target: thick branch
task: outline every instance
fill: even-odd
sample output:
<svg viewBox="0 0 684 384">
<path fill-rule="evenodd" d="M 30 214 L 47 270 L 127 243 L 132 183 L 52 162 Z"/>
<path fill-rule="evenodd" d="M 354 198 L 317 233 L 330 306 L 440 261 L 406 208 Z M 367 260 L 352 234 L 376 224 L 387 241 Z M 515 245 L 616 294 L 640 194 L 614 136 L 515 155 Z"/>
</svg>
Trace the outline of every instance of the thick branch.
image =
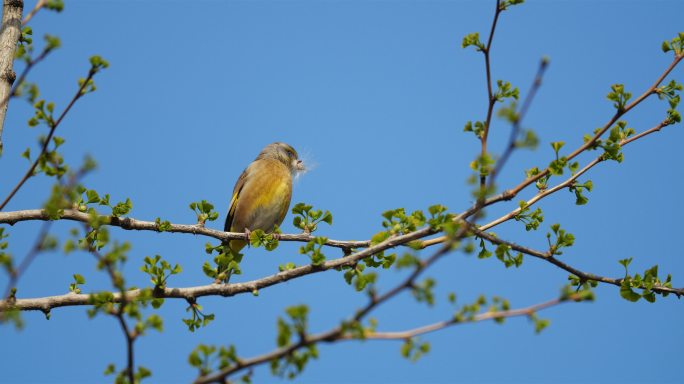
<svg viewBox="0 0 684 384">
<path fill-rule="evenodd" d="M 248 368 L 257 365 L 286 356 L 296 350 L 321 341 L 330 342 L 347 339 L 341 327 L 336 327 L 326 332 L 312 336 L 304 335 L 299 342 L 291 346 L 278 349 L 269 353 L 253 358 L 245 360 L 241 360 L 237 366 L 227 367 L 212 374 L 207 376 L 199 377 L 195 383 L 223 382 L 229 376 L 234 373 Z M 435 263 L 438 259 L 447 254 L 450 249 L 450 244 L 446 243 L 431 256 L 417 265 L 412 273 L 405 279 L 393 288 L 379 296 L 372 294 L 369 303 L 356 311 L 353 317 L 353 321 L 359 322 L 372 311 L 385 302 L 407 289 L 412 287 L 416 280 L 424 270 L 428 268 Z M 465 225 L 456 235 L 459 237 L 465 234 Z"/>
<path fill-rule="evenodd" d="M 3 0 L 2 27 L 0 34 L 0 100 L 4 101 L 0 106 L 0 155 L 2 152 L 3 145 L 2 138 L 2 134 L 10 95 L 16 75 L 13 69 L 13 64 L 18 42 L 21 36 L 21 18 L 23 10 L 23 0 Z"/>
<path fill-rule="evenodd" d="M 388 239 L 384 242 L 345 257 L 328 261 L 317 267 L 308 265 L 245 283 L 217 284 L 185 288 L 166 288 L 157 293 L 161 298 L 181 298 L 186 299 L 212 295 L 229 296 L 250 292 L 306 275 L 344 266 L 350 266 L 362 259 L 387 249 L 428 236 L 435 233 L 429 226 L 408 234 Z M 601 282 L 619 286 L 622 279 L 610 278 L 587 273 L 574 268 L 544 253 L 527 248 L 495 238 L 484 231 L 513 218 L 520 211 L 517 209 L 479 228 L 471 227 L 470 230 L 490 241 L 497 241 L 510 245 L 513 249 L 526 254 L 544 259 L 561 268 L 583 279 Z M 0 302 L 0 310 L 11 308 L 22 310 L 41 310 L 46 312 L 53 308 L 67 306 L 89 305 L 89 295 L 68 293 L 64 295 L 29 299 L 19 299 L 12 303 L 5 300 Z M 244 234 L 238 233 L 223 232 L 194 225 L 171 224 L 169 232 L 191 233 L 208 236 L 224 241 L 244 238 Z M 47 214 L 42 210 L 25 210 L 27 211 L 0 212 L 0 223 L 13 224 L 20 221 L 31 220 L 48 220 Z M 570 178 L 552 188 L 542 191 L 526 202 L 530 206 L 543 198 L 574 183 L 577 178 L 602 161 L 603 157 L 600 155 Z M 125 218 L 110 217 L 110 225 L 130 230 L 145 230 L 158 231 L 158 223 Z M 368 241 L 348 241 L 328 240 L 328 245 L 347 249 L 368 246 Z M 65 210 L 62 219 L 79 221 L 86 223 L 90 220 L 88 214 L 73 210 Z M 667 122 L 662 122 L 654 127 L 621 142 L 623 146 L 649 134 L 657 132 L 665 126 Z M 309 234 L 289 235 L 282 234 L 280 239 L 286 241 L 308 241 L 314 237 Z M 661 287 L 653 290 L 660 293 L 667 292 L 679 295 L 684 294 L 684 289 L 675 289 Z M 444 242 L 447 238 L 443 236 L 422 242 L 425 247 Z M 128 296 L 133 300 L 141 294 L 140 290 L 128 291 Z M 118 303 L 121 299 L 120 295 L 115 294 L 113 300 Z M 466 216 L 464 212 L 457 220 Z"/>
<path fill-rule="evenodd" d="M 161 298 L 173 298 L 192 299 L 204 296 L 233 296 L 238 294 L 251 293 L 263 288 L 294 279 L 299 277 L 332 269 L 354 265 L 361 260 L 388 249 L 429 235 L 434 232 L 428 227 L 405 235 L 392 237 L 378 244 L 344 257 L 327 261 L 318 266 L 310 265 L 302 266 L 259 279 L 243 283 L 215 284 L 185 288 L 165 288 L 157 290 L 155 296 Z M 0 300 L 0 312 L 8 309 L 27 310 L 39 310 L 47 312 L 56 307 L 90 305 L 90 295 L 69 293 L 64 295 L 36 298 L 9 300 Z M 137 299 L 142 293 L 140 289 L 126 291 L 126 297 L 132 301 Z M 112 302 L 122 302 L 121 293 L 114 293 Z"/>
<path fill-rule="evenodd" d="M 405 235 L 391 238 L 382 243 L 345 257 L 328 261 L 317 267 L 307 265 L 250 282 L 227 284 L 214 284 L 185 288 L 166 288 L 158 292 L 159 298 L 193 298 L 211 295 L 231 296 L 253 291 L 306 275 L 338 267 L 352 265 L 362 259 L 389 248 L 431 235 L 435 232 L 428 227 Z M 68 293 L 64 295 L 30 299 L 18 299 L 11 307 L 21 310 L 37 310 L 48 311 L 52 308 L 67 306 L 89 305 L 89 295 Z M 583 279 L 597 281 L 619 286 L 621 280 L 596 275 L 580 271 L 546 254 L 531 250 L 512 243 L 506 243 L 514 249 L 529 255 L 545 259 L 555 265 Z M 171 224 L 169 232 L 191 233 L 209 236 L 223 241 L 245 238 L 243 233 L 223 232 L 195 225 Z M 574 183 L 577 178 L 602 161 L 603 157 L 600 155 L 574 175 L 552 188 L 542 191 L 527 202 L 527 206 L 531 206 L 543 198 Z M 20 221 L 31 220 L 48 220 L 47 214 L 42 210 L 25 210 L 27 211 L 0 212 L 0 223 L 13 224 Z M 110 217 L 110 225 L 129 230 L 145 230 L 158 231 L 158 223 L 127 218 Z M 477 229 L 472 227 L 473 232 L 491 241 L 493 237 L 488 235 L 484 231 L 511 219 L 518 213 L 517 209 Z M 367 246 L 369 241 L 348 241 L 328 240 L 328 245 L 347 249 Z M 90 220 L 88 214 L 73 210 L 65 210 L 61 219 L 80 221 L 86 223 Z M 665 121 L 652 128 L 621 142 L 623 146 L 649 134 L 657 132 L 667 125 Z M 290 235 L 282 234 L 280 239 L 286 241 L 309 241 L 314 237 L 309 234 Z M 444 242 L 447 238 L 443 236 L 422 242 L 425 247 Z M 656 292 L 668 292 L 680 295 L 684 294 L 684 290 L 662 287 Z M 129 291 L 128 296 L 133 300 L 141 294 L 139 290 Z M 8 301 L 0 301 L 0 310 L 8 309 Z M 119 302 L 121 297 L 115 293 L 114 301 Z M 465 217 L 466 213 L 459 215 L 458 220 Z"/>
</svg>

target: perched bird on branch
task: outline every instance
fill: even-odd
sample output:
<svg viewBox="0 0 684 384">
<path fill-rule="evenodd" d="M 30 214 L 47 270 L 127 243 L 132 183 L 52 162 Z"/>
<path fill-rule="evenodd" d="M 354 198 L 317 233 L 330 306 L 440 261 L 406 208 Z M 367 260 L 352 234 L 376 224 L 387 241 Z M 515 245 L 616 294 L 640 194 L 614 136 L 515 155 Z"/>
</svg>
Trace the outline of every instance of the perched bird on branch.
<svg viewBox="0 0 684 384">
<path fill-rule="evenodd" d="M 292 146 L 281 142 L 277 142 L 267 145 L 256 158 L 243 172 L 235 184 L 229 208 L 224 227 L 224 231 L 231 232 L 245 232 L 247 238 L 250 231 L 259 229 L 268 232 L 273 231 L 275 226 L 282 223 L 288 210 L 291 200 L 293 176 L 305 169 L 304 163 L 298 158 L 298 154 Z M 228 244 L 233 251 L 238 252 L 247 244 L 245 240 L 233 240 Z"/>
</svg>

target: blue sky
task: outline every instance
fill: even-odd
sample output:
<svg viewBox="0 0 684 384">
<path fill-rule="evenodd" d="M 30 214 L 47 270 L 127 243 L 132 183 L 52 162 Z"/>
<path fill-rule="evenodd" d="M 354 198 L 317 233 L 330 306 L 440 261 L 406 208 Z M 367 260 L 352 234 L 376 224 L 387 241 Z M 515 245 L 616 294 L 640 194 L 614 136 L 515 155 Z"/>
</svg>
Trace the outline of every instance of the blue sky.
<svg viewBox="0 0 684 384">
<path fill-rule="evenodd" d="M 73 1 L 59 14 L 41 12 L 30 22 L 37 38 L 46 32 L 60 36 L 64 46 L 33 71 L 31 80 L 40 83 L 42 96 L 63 107 L 75 90 L 75 80 L 87 72 L 89 55 L 101 54 L 112 66 L 97 77 L 98 91 L 79 101 L 57 133 L 66 139 L 63 155 L 75 166 L 86 153 L 97 159 L 100 169 L 85 180 L 86 185 L 117 200 L 132 199 L 132 217 L 149 220 L 159 217 L 178 223 L 193 222 L 188 203 L 206 198 L 224 215 L 235 179 L 265 144 L 282 140 L 294 146 L 314 168 L 296 182 L 293 202 L 303 201 L 334 213 L 334 226 L 320 228 L 320 234 L 339 239 L 365 239 L 381 229 L 381 212 L 391 208 L 424 209 L 438 202 L 457 212 L 471 205 L 468 164 L 479 151 L 479 143 L 462 129 L 465 121 L 483 119 L 486 105 L 482 56 L 460 48 L 462 36 L 476 30 L 486 37 L 495 1 Z M 400 342 L 350 342 L 320 346 L 321 358 L 309 364 L 298 383 L 389 382 L 483 382 L 502 383 L 543 382 L 682 382 L 679 358 L 684 339 L 682 302 L 672 297 L 633 304 L 620 298 L 616 286 L 600 287 L 594 303 L 567 304 L 539 313 L 552 321 L 550 328 L 537 336 L 527 319 L 511 319 L 503 326 L 487 323 L 456 327 L 425 337 L 433 351 L 415 364 L 400 358 Z M 494 79 L 508 79 L 526 94 L 540 58 L 546 54 L 552 62 L 524 126 L 536 129 L 542 143 L 536 152 L 515 153 L 500 180 L 502 187 L 516 184 L 530 166 L 547 164 L 553 155 L 548 142 L 564 140 L 568 149 L 580 145 L 583 135 L 604 124 L 614 111 L 606 96 L 612 83 L 621 82 L 636 95 L 644 91 L 672 60 L 660 51 L 660 43 L 680 32 L 684 3 L 673 1 L 529 1 L 501 16 L 492 54 Z M 678 148 L 684 137 L 678 125 L 626 147 L 624 164 L 604 163 L 584 178 L 595 182 L 588 206 L 576 207 L 573 195 L 564 190 L 542 202 L 546 220 L 539 232 L 527 232 L 514 222 L 495 228 L 500 236 L 543 249 L 549 224 L 561 222 L 578 240 L 561 258 L 580 269 L 617 278 L 624 272 L 616 260 L 634 256 L 633 272 L 659 264 L 661 273 L 673 273 L 675 286 L 684 286 L 684 263 L 676 245 L 684 208 L 679 202 L 683 173 Z M 166 320 L 163 334 L 151 333 L 137 342 L 137 362 L 154 371 L 150 382 L 190 382 L 196 375 L 186 358 L 197 344 L 235 345 L 243 358 L 263 353 L 275 347 L 275 321 L 288 305 L 309 304 L 312 331 L 332 328 L 366 300 L 332 271 L 262 290 L 259 297 L 205 298 L 199 302 L 217 318 L 210 326 L 190 334 L 182 323 L 186 304 L 168 300 L 160 312 Z M 101 383 L 107 363 L 124 364 L 124 340 L 114 319 L 101 316 L 88 321 L 84 308 L 55 309 L 49 322 L 39 313 L 26 313 L 24 331 L 2 326 L 1 367 L 6 382 Z M 453 310 L 444 298 L 453 290 L 464 304 L 481 294 L 507 297 L 516 308 L 556 297 L 568 274 L 536 259 L 526 259 L 521 269 L 507 270 L 498 261 L 453 253 L 426 274 L 436 278 L 439 303 L 432 309 L 404 295 L 376 312 L 380 330 L 399 330 L 448 318 Z M 201 270 L 206 239 L 183 235 L 112 231 L 114 238 L 134 243 L 126 269 L 129 284 L 148 284 L 140 268 L 144 256 L 158 254 L 185 269 L 170 281 L 171 287 L 208 284 Z M 65 293 L 74 272 L 86 276 L 85 292 L 109 286 L 88 254 L 43 254 L 20 281 L 20 298 Z M 0 162 L 0 195 L 5 195 L 28 166 L 20 155 L 45 129 L 26 127 L 31 107 L 14 100 L 2 135 L 6 149 Z M 307 263 L 295 244 L 283 244 L 276 252 L 248 249 L 239 281 L 270 275 L 284 262 Z M 46 199 L 49 181 L 38 177 L 28 183 L 5 210 L 37 208 Z M 651 99 L 625 118 L 639 132 L 663 119 L 666 104 Z M 20 223 L 11 228 L 10 252 L 22 257 L 32 243 L 39 223 Z M 491 130 L 492 149 L 499 152 L 509 133 L 508 124 L 497 120 Z M 262 367 L 256 370 L 255 382 L 281 382 Z M 402 276 L 392 271 L 380 277 L 380 289 L 389 287 Z M 485 212 L 492 219 L 516 206 L 514 202 Z M 66 234 L 73 224 L 55 224 L 55 235 Z M 289 215 L 282 228 L 294 232 Z M 209 226 L 222 229 L 223 216 Z M 680 67 L 672 75 L 681 81 L 684 73 Z"/>
</svg>

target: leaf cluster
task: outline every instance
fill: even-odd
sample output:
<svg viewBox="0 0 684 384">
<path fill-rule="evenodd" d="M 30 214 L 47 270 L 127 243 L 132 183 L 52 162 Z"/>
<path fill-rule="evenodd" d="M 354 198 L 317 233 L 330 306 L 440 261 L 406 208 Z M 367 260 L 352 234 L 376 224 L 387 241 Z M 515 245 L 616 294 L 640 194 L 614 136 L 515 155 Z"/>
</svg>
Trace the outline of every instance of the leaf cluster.
<svg viewBox="0 0 684 384">
<path fill-rule="evenodd" d="M 478 254 L 478 258 L 483 259 L 491 257 L 493 254 L 496 255 L 496 258 L 503 263 L 506 268 L 510 268 L 511 266 L 515 266 L 517 268 L 521 266 L 523 262 L 523 254 L 520 252 L 514 254 L 510 245 L 506 244 L 498 244 L 495 249 L 494 253 L 493 253 L 486 248 L 486 244 L 484 238 L 480 238 L 480 250 Z M 494 235 L 492 232 L 490 235 Z"/>
<path fill-rule="evenodd" d="M 632 302 L 636 302 L 642 298 L 651 303 L 656 302 L 656 294 L 660 294 L 664 297 L 668 296 L 670 292 L 662 292 L 654 291 L 654 288 L 672 288 L 672 277 L 669 273 L 664 281 L 659 278 L 658 273 L 658 264 L 644 271 L 643 275 L 638 273 L 633 275 L 629 275 L 628 267 L 632 261 L 632 257 L 624 259 L 618 261 L 625 268 L 625 277 L 621 280 L 620 295 L 625 299 Z M 633 288 L 641 289 L 641 293 L 635 292 Z"/>
<path fill-rule="evenodd" d="M 549 254 L 554 255 L 562 255 L 563 253 L 560 249 L 572 246 L 574 244 L 575 238 L 573 234 L 567 232 L 561 228 L 560 224 L 556 223 L 556 224 L 551 225 L 552 232 L 548 232 L 546 236 L 549 247 Z M 554 239 L 552 242 L 552 236 Z"/>
<path fill-rule="evenodd" d="M 190 203 L 189 207 L 192 211 L 196 213 L 197 217 L 197 224 L 201 226 L 205 225 L 206 221 L 214 221 L 219 218 L 219 213 L 216 211 L 214 211 L 214 205 L 210 203 L 205 200 L 200 200 L 202 201 Z"/>
<path fill-rule="evenodd" d="M 328 211 L 314 210 L 312 205 L 308 205 L 304 203 L 297 203 L 291 210 L 294 216 L 293 221 L 293 225 L 297 228 L 301 229 L 306 233 L 313 233 L 321 222 L 324 222 L 331 226 L 333 222 L 332 214 Z"/>
<path fill-rule="evenodd" d="M 133 376 L 135 381 L 134 383 L 130 383 L 128 375 L 128 368 L 123 368 L 117 371 L 116 365 L 112 363 L 108 365 L 104 372 L 104 376 L 115 375 L 114 380 L 115 384 L 135 384 L 139 383 L 144 379 L 151 376 L 152 372 L 148 369 L 141 365 L 138 365 L 137 369 Z"/>
<path fill-rule="evenodd" d="M 232 250 L 228 244 L 221 244 L 217 246 L 213 246 L 209 243 L 206 243 L 205 248 L 205 252 L 210 255 L 214 253 L 218 254 L 214 258 L 215 267 L 208 262 L 203 263 L 203 271 L 205 275 L 213 279 L 217 282 L 227 282 L 232 275 L 237 275 L 241 274 L 240 264 L 244 255 L 236 251 Z"/>
<path fill-rule="evenodd" d="M 235 346 L 223 347 L 218 348 L 212 345 L 199 344 L 189 355 L 188 360 L 189 364 L 199 370 L 199 375 L 204 376 L 216 370 L 221 370 L 235 366 L 240 362 Z M 251 383 L 251 376 L 249 373 L 241 378 L 241 383 Z"/>
<path fill-rule="evenodd" d="M 155 255 L 154 257 L 146 256 L 144 259 L 144 265 L 139 269 L 143 272 L 149 275 L 151 283 L 153 284 L 155 289 L 162 289 L 166 287 L 166 283 L 169 277 L 173 275 L 179 274 L 182 270 L 181 266 L 178 264 L 172 267 L 167 261 L 162 259 L 161 255 Z"/>
<path fill-rule="evenodd" d="M 272 360 L 270 366 L 272 374 L 281 377 L 294 378 L 302 372 L 308 362 L 312 359 L 318 358 L 318 349 L 314 343 L 308 344 L 303 344 L 307 334 L 308 322 L 308 314 L 309 310 L 306 305 L 298 305 L 286 308 L 287 319 L 280 317 L 277 320 L 277 332 L 276 343 L 279 348 L 290 347 L 293 343 L 293 336 L 298 336 L 298 342 L 302 344 L 303 348 L 293 348 L 288 354 L 281 358 Z"/>
<path fill-rule="evenodd" d="M 193 332 L 197 329 L 205 327 L 215 319 L 215 314 L 206 314 L 202 312 L 203 308 L 194 300 L 189 300 L 189 306 L 186 308 L 186 312 L 191 312 L 191 317 L 182 319 L 183 323 L 185 323 L 189 331 Z"/>
<path fill-rule="evenodd" d="M 533 212 L 525 200 L 521 200 L 519 203 L 519 211 L 514 215 L 514 220 L 522 222 L 525 226 L 526 231 L 534 230 L 538 229 L 539 225 L 543 222 L 544 218 L 542 210 L 538 206 Z"/>
</svg>

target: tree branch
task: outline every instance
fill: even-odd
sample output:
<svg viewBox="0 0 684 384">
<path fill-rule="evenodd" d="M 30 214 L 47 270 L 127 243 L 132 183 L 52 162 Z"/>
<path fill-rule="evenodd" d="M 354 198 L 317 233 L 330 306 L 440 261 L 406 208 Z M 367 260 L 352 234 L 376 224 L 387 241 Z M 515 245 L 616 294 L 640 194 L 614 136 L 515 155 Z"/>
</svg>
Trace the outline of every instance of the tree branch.
<svg viewBox="0 0 684 384">
<path fill-rule="evenodd" d="M 684 57 L 684 55 L 676 56 L 668 67 L 653 84 L 642 94 L 623 109 L 616 112 L 613 116 L 594 136 L 567 156 L 567 161 L 571 160 L 594 145 L 599 138 L 616 122 L 622 117 L 647 98 L 655 93 L 657 88 L 662 82 L 679 63 Z M 485 205 L 486 206 L 499 201 L 506 200 L 510 200 L 515 197 L 518 193 L 533 183 L 549 174 L 549 169 L 548 167 L 536 175 L 529 177 L 513 188 L 505 191 L 501 194 L 493 197 L 486 200 Z"/>
<path fill-rule="evenodd" d="M 0 100 L 9 100 L 12 85 L 16 77 L 13 67 L 14 60 L 18 42 L 21 36 L 21 17 L 23 10 L 23 0 L 3 0 L 2 19 L 2 28 L 0 32 Z M 0 104 L 0 155 L 2 152 L 3 147 L 2 134 L 8 105 L 8 101 Z"/>
<path fill-rule="evenodd" d="M 605 160 L 604 155 L 603 154 L 598 156 L 576 173 L 564 181 L 551 188 L 542 190 L 526 202 L 526 208 L 535 204 L 535 203 L 549 195 L 574 184 L 578 177 L 582 175 L 595 166 Z M 660 131 L 664 127 L 672 124 L 666 119 L 655 126 L 637 135 L 620 141 L 620 146 L 623 147 L 632 142 L 638 139 L 646 136 L 652 133 Z M 481 230 L 486 230 L 498 225 L 515 217 L 521 210 L 521 208 L 517 208 L 507 214 L 480 227 Z"/>
<path fill-rule="evenodd" d="M 42 8 L 47 4 L 47 0 L 38 0 L 34 7 L 25 17 L 22 22 L 23 25 L 26 25 L 38 11 Z"/>
<path fill-rule="evenodd" d="M 104 268 L 114 287 L 119 290 L 120 304 L 116 310 L 112 310 L 109 314 L 115 317 L 120 326 L 125 338 L 126 343 L 127 363 L 125 373 L 129 384 L 135 384 L 134 359 L 134 343 L 138 335 L 132 332 L 125 318 L 126 308 L 130 300 L 128 293 L 124 288 L 124 281 L 118 274 L 113 264 L 99 253 L 95 248 L 89 248 L 88 250 Z M 87 224 L 84 224 L 87 232 Z"/>
<path fill-rule="evenodd" d="M 327 261 L 317 267 L 311 264 L 302 266 L 259 279 L 243 283 L 215 284 L 185 288 L 162 288 L 155 290 L 154 296 L 161 298 L 181 298 L 186 300 L 204 296 L 233 296 L 239 294 L 252 293 L 260 289 L 294 279 L 299 277 L 332 269 L 354 265 L 361 260 L 390 248 L 415 240 L 433 233 L 431 228 L 427 227 L 405 235 L 392 237 L 378 244 L 347 256 Z M 81 294 L 70 293 L 62 295 L 39 298 L 0 300 L 0 311 L 11 310 L 40 310 L 47 313 L 53 308 L 68 306 L 74 306 L 91 305 L 90 294 Z M 143 292 L 139 289 L 126 291 L 126 296 L 130 300 L 136 300 Z M 122 293 L 113 293 L 112 302 L 122 302 Z"/>
<path fill-rule="evenodd" d="M 36 257 L 43 249 L 43 245 L 48 235 L 52 222 L 47 221 L 44 222 L 38 235 L 31 249 L 16 269 L 12 271 L 3 297 L 7 298 L 10 295 L 12 288 L 16 287 L 18 280 L 28 268 Z"/>
<path fill-rule="evenodd" d="M 319 266 L 307 265 L 252 281 L 243 283 L 215 284 L 185 288 L 167 288 L 155 293 L 161 298 L 177 298 L 190 299 L 209 295 L 232 296 L 257 290 L 306 275 L 344 266 L 350 266 L 362 259 L 373 255 L 387 249 L 429 236 L 435 232 L 431 228 L 426 227 L 408 234 L 391 238 L 381 243 L 344 257 L 327 261 Z M 25 299 L 7 300 L 0 300 L 0 311 L 9 309 L 50 311 L 54 307 L 90 305 L 89 295 L 69 293 L 64 295 Z M 506 243 L 516 250 L 532 256 L 543 258 L 555 265 L 583 279 L 597 281 L 619 286 L 622 279 L 608 278 L 580 271 L 552 257 L 511 243 Z M 168 232 L 190 233 L 204 235 L 224 241 L 245 238 L 243 233 L 223 232 L 195 225 L 171 224 Z M 604 159 L 602 154 L 574 175 L 552 188 L 542 191 L 526 202 L 529 207 L 547 196 L 571 185 L 580 176 Z M 25 210 L 27 211 L 0 212 L 0 223 L 13 224 L 20 221 L 31 220 L 49 220 L 44 210 Z M 110 221 L 109 225 L 116 226 L 129 230 L 143 230 L 158 231 L 158 223 L 127 218 L 108 217 Z M 492 241 L 484 231 L 511 219 L 521 210 L 519 208 L 479 228 L 471 227 L 471 231 L 488 240 Z M 327 245 L 348 249 L 366 246 L 370 241 L 350 241 L 328 240 Z M 638 139 L 658 131 L 669 124 L 664 121 L 650 129 L 620 142 L 622 147 Z M 65 210 L 61 218 L 88 223 L 90 219 L 88 214 L 73 210 Z M 309 241 L 315 237 L 307 234 L 281 234 L 280 241 Z M 423 241 L 423 247 L 427 247 L 447 241 L 446 235 Z M 680 295 L 684 294 L 684 290 L 661 287 L 659 292 L 668 292 Z M 128 295 L 133 301 L 141 294 L 140 290 L 128 291 Z M 120 295 L 114 294 L 113 301 L 118 303 L 121 299 Z M 455 219 L 460 221 L 466 216 L 467 211 Z"/>
<path fill-rule="evenodd" d="M 18 267 L 10 272 L 10 276 L 4 296 L 6 299 L 10 295 L 12 288 L 16 288 L 19 279 L 26 271 L 29 268 L 33 261 L 43 249 L 44 243 L 48 236 L 50 228 L 55 221 L 50 220 L 44 222 L 32 248 L 19 265 Z M 63 185 L 68 190 L 72 189 L 87 172 L 86 168 L 81 168 L 75 173 L 71 175 L 68 183 Z"/>
<path fill-rule="evenodd" d="M 89 84 L 96 72 L 96 68 L 91 68 L 86 78 L 61 114 L 55 122 L 51 124 L 49 133 L 44 142 L 40 153 L 22 178 L 0 205 L 0 210 L 1 212 L 27 180 L 33 175 L 36 168 L 45 154 L 55 131 L 77 100 L 84 95 L 84 91 Z"/>
<path fill-rule="evenodd" d="M 444 329 L 458 324 L 471 323 L 489 320 L 499 319 L 522 316 L 530 316 L 539 311 L 569 301 L 581 300 L 582 294 L 574 294 L 564 298 L 563 297 L 523 308 L 501 311 L 491 311 L 478 314 L 471 319 L 467 319 L 460 321 L 454 318 L 447 320 L 403 331 L 389 332 L 376 332 L 365 334 L 363 338 L 374 340 L 382 339 L 385 340 L 403 340 Z M 355 339 L 352 337 L 346 337 L 346 339 Z"/>
<path fill-rule="evenodd" d="M 602 154 L 600 155 L 576 173 L 564 181 L 551 188 L 545 189 L 540 191 L 534 196 L 526 201 L 526 208 L 536 203 L 551 194 L 572 185 L 577 178 L 599 163 L 605 161 Z M 623 147 L 635 141 L 653 133 L 658 132 L 663 128 L 672 124 L 666 119 L 655 126 L 645 131 L 623 140 L 619 143 Z M 518 207 L 510 212 L 478 228 L 482 230 L 486 230 L 512 219 L 522 210 Z M 424 248 L 447 241 L 446 235 L 422 241 L 422 247 Z M 478 207 L 477 203 L 470 208 L 462 213 L 459 217 L 465 219 L 473 215 Z M 490 205 L 489 201 L 483 205 Z M 501 198 L 495 202 L 501 201 Z"/>
<path fill-rule="evenodd" d="M 17 80 L 14 84 L 11 91 L 0 103 L 0 105 L 4 105 L 8 102 L 11 97 L 16 97 L 19 91 L 19 88 L 23 83 L 31 70 L 34 67 L 44 59 L 55 48 L 48 46 L 42 51 L 40 55 L 26 63 L 26 65 L 23 70 L 21 74 Z"/>
<path fill-rule="evenodd" d="M 514 250 L 530 256 L 544 260 L 576 276 L 582 281 L 594 281 L 614 285 L 620 287 L 623 280 L 622 278 L 610 278 L 582 271 L 567 264 L 557 259 L 549 252 L 543 252 L 529 248 L 507 241 L 501 239 L 472 225 L 470 228 L 475 235 L 497 245 L 506 245 L 510 247 Z M 679 297 L 684 296 L 684 288 L 672 288 L 660 285 L 655 285 L 650 289 L 657 293 L 673 294 Z"/>
<path fill-rule="evenodd" d="M 236 240 L 244 240 L 246 234 L 238 232 L 225 232 L 208 228 L 195 224 L 170 224 L 169 228 L 163 232 L 178 233 L 184 233 L 211 237 L 221 241 Z M 27 221 L 45 221 L 50 220 L 49 216 L 45 210 L 41 209 L 34 209 L 30 210 L 26 210 L 6 212 L 0 212 L 0 224 L 6 224 L 13 225 L 18 222 Z M 132 218 L 124 218 L 112 216 L 101 215 L 100 218 L 104 218 L 108 223 L 107 225 L 121 228 L 125 230 L 138 230 L 159 232 L 159 224 L 155 222 L 139 220 Z M 329 239 L 326 243 L 326 245 L 347 250 L 358 248 L 364 248 L 370 245 L 370 240 L 360 241 L 346 241 Z M 81 212 L 77 210 L 65 209 L 61 215 L 59 220 L 67 220 L 85 223 L 89 223 L 91 219 L 88 213 Z M 307 233 L 299 234 L 280 234 L 278 239 L 281 241 L 288 241 L 307 242 L 312 240 L 317 236 Z"/>
<path fill-rule="evenodd" d="M 443 329 L 454 325 L 479 322 L 489 320 L 531 315 L 541 310 L 572 300 L 581 300 L 581 294 L 573 294 L 566 298 L 560 298 L 523 308 L 504 311 L 496 311 L 484 312 L 460 322 L 453 320 L 448 320 L 400 332 L 383 332 L 365 333 L 362 338 L 349 334 L 345 334 L 339 326 L 328 331 L 304 337 L 297 343 L 284 348 L 280 348 L 268 353 L 248 359 L 241 359 L 237 365 L 230 366 L 212 374 L 199 377 L 195 380 L 194 384 L 222 383 L 229 376 L 252 367 L 285 357 L 298 350 L 320 342 L 331 343 L 350 340 L 374 340 L 385 339 L 404 340 L 408 338 Z"/>
<path fill-rule="evenodd" d="M 203 383 L 222 382 L 230 375 L 251 367 L 257 365 L 286 356 L 301 348 L 314 344 L 321 341 L 332 342 L 347 339 L 341 326 L 338 326 L 326 332 L 312 336 L 303 335 L 298 343 L 291 346 L 278 349 L 274 351 L 251 359 L 241 360 L 238 365 L 230 366 L 218 371 L 213 374 L 200 377 L 195 381 L 196 384 Z M 431 256 L 417 265 L 412 273 L 405 279 L 393 288 L 389 290 L 381 296 L 371 295 L 369 303 L 355 312 L 352 321 L 359 322 L 371 312 L 383 303 L 407 289 L 412 287 L 417 279 L 423 271 L 431 266 L 440 258 L 449 252 L 452 244 L 446 243 Z M 457 236 L 461 236 L 465 234 L 465 226 L 457 232 Z"/>
<path fill-rule="evenodd" d="M 488 104 L 487 113 L 481 140 L 481 155 L 484 159 L 487 153 L 487 143 L 489 130 L 494 107 L 496 100 L 493 94 L 492 85 L 492 81 L 490 59 L 490 55 L 493 38 L 500 13 L 502 12 L 500 5 L 500 0 L 496 0 L 496 9 L 486 47 L 483 51 L 485 59 L 486 78 L 487 82 Z M 484 189 L 485 185 L 486 176 L 482 175 L 480 178 L 480 187 Z"/>
<path fill-rule="evenodd" d="M 532 85 L 513 123 L 507 147 L 493 170 L 490 175 L 489 185 L 493 187 L 496 178 L 503 168 L 516 147 L 516 140 L 519 135 L 522 122 L 528 111 L 534 98 L 542 83 L 542 81 L 545 71 L 548 66 L 548 58 L 542 58 L 540 63 Z"/>
</svg>

